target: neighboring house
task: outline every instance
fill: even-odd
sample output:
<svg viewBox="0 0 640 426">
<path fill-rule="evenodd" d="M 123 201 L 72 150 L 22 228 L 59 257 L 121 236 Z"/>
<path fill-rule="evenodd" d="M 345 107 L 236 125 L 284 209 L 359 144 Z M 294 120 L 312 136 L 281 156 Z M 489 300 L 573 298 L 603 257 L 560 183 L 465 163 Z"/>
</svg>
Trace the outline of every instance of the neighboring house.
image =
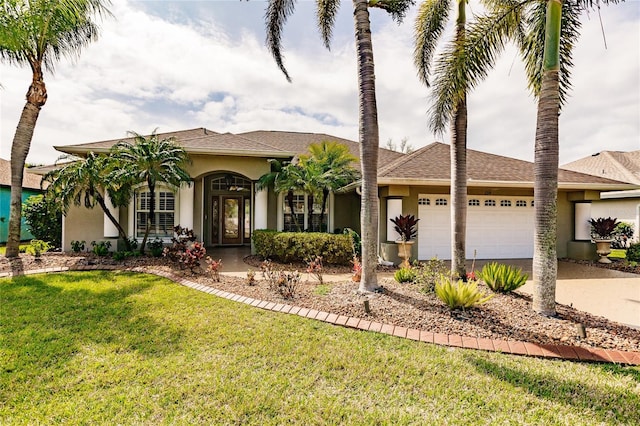
<svg viewBox="0 0 640 426">
<path fill-rule="evenodd" d="M 168 188 L 158 188 L 156 226 L 151 237 L 171 238 L 173 224 L 193 228 L 199 239 L 209 246 L 249 245 L 253 229 L 266 229 L 291 230 L 290 213 L 282 194 L 275 194 L 271 191 L 256 191 L 255 184 L 259 177 L 270 171 L 269 159 L 288 159 L 307 152 L 309 144 L 324 141 L 335 141 L 345 144 L 355 156 L 359 156 L 359 143 L 324 134 L 271 131 L 257 131 L 238 134 L 221 134 L 203 128 L 160 134 L 161 138 L 174 136 L 190 155 L 192 162 L 188 169 L 193 179 L 193 186 L 180 188 L 175 194 Z M 525 258 L 533 256 L 533 164 L 501 156 L 468 150 L 469 196 L 467 257 L 476 254 L 479 259 Z M 427 259 L 436 256 L 446 260 L 450 255 L 450 237 L 449 184 L 450 180 L 449 145 L 435 142 L 409 155 L 379 148 L 380 243 L 397 238 L 389 219 L 401 214 L 414 214 L 420 218 L 417 245 L 419 259 Z M 574 235 L 574 203 L 584 200 L 587 194 L 593 192 L 629 189 L 630 185 L 622 182 L 563 170 L 559 171 L 558 256 L 566 257 Z M 68 251 L 72 240 L 98 240 L 118 237 L 99 209 L 88 210 L 75 207 L 70 210 L 63 223 L 63 248 Z M 357 183 L 331 195 L 329 202 L 328 230 L 340 230 L 347 227 L 359 231 L 360 197 Z M 137 220 L 139 214 L 148 211 L 146 189 L 142 186 L 128 207 L 113 211 L 130 235 L 141 238 L 145 230 L 145 222 Z M 59 151 L 80 155 L 90 151 L 105 152 L 119 140 L 111 140 L 77 145 L 56 147 Z M 296 196 L 294 213 L 306 229 L 320 211 L 319 205 L 308 213 L 303 193 Z"/>
<path fill-rule="evenodd" d="M 610 151 L 604 151 L 561 166 L 562 169 L 571 170 L 595 176 L 618 180 L 633 185 L 630 189 L 617 191 L 597 192 L 591 193 L 581 204 L 576 206 L 580 213 L 580 223 L 582 223 L 582 229 L 578 236 L 582 239 L 589 239 L 590 227 L 587 222 L 589 218 L 606 217 L 614 217 L 620 221 L 632 224 L 634 229 L 634 239 L 637 240 L 640 233 L 640 150 L 630 152 Z"/>
<path fill-rule="evenodd" d="M 0 243 L 6 243 L 8 238 L 8 233 L 10 209 L 11 179 L 11 166 L 9 160 L 0 159 Z M 37 195 L 43 193 L 40 189 L 41 176 L 29 172 L 25 172 L 23 178 L 23 187 L 22 198 L 23 202 L 32 195 Z M 29 240 L 34 238 L 28 230 L 23 216 L 21 228 L 21 240 Z"/>
</svg>

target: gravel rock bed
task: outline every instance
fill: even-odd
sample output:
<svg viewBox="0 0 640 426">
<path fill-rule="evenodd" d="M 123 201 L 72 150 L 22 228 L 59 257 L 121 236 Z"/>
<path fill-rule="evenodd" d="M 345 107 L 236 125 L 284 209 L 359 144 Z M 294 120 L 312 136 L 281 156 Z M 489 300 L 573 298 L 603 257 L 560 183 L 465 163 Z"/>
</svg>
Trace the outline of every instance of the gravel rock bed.
<svg viewBox="0 0 640 426">
<path fill-rule="evenodd" d="M 102 265 L 120 265 L 124 268 L 131 267 L 146 267 L 168 271 L 184 276 L 193 281 L 229 292 L 257 299 L 292 305 L 379 322 L 440 333 L 485 338 L 525 341 L 534 343 L 574 345 L 585 347 L 631 351 L 640 351 L 640 331 L 564 305 L 557 304 L 558 317 L 552 318 L 537 315 L 531 310 L 531 297 L 521 294 L 497 294 L 485 304 L 473 309 L 452 312 L 432 294 L 424 294 L 415 285 L 397 283 L 391 279 L 384 278 L 379 281 L 383 288 L 383 292 L 366 295 L 357 294 L 358 283 L 350 281 L 324 283 L 321 287 L 316 279 L 304 273 L 293 299 L 285 299 L 271 290 L 258 271 L 256 285 L 250 286 L 245 278 L 221 276 L 221 282 L 215 282 L 207 275 L 190 273 L 167 264 L 164 258 L 136 257 L 117 262 L 110 258 L 98 258 L 91 255 L 45 254 L 39 262 L 31 256 L 21 255 L 20 259 L 12 264 L 4 257 L 0 257 L 0 271 L 39 269 L 57 266 Z M 577 330 L 577 324 L 582 324 L 586 327 L 587 338 L 579 338 Z M 368 299 L 371 309 L 370 313 L 365 312 L 363 302 Z M 330 270 L 334 273 L 342 273 L 349 270 L 341 267 Z M 257 260 L 249 258 L 246 263 L 254 266 Z"/>
</svg>

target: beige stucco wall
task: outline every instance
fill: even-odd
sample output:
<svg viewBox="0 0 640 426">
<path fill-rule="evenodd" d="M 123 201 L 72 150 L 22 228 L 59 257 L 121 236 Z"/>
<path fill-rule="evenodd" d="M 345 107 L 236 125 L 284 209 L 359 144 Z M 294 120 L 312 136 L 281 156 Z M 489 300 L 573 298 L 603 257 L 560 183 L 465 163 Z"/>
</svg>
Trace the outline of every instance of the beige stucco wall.
<svg viewBox="0 0 640 426">
<path fill-rule="evenodd" d="M 71 241 L 85 241 L 85 248 L 91 251 L 91 241 L 104 241 L 108 240 L 112 242 L 111 250 L 115 250 L 117 245 L 117 238 L 104 238 L 104 232 L 103 223 L 104 214 L 101 208 L 97 205 L 92 209 L 88 209 L 84 207 L 71 206 L 66 216 L 63 217 L 63 251 L 71 251 Z"/>
<path fill-rule="evenodd" d="M 252 180 L 256 180 L 266 173 L 270 172 L 270 165 L 265 158 L 217 156 L 191 155 L 192 164 L 188 168 L 190 175 L 196 179 L 211 173 L 218 173 L 227 171 L 236 173 L 247 177 Z"/>
</svg>

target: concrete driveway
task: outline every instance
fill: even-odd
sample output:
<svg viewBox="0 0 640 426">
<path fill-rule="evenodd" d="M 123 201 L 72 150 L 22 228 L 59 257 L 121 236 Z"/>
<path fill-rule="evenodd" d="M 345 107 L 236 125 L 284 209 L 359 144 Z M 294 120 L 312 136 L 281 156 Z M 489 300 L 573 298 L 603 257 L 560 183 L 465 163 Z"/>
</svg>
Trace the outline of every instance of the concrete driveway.
<svg viewBox="0 0 640 426">
<path fill-rule="evenodd" d="M 570 305 L 580 310 L 640 329 L 640 275 L 622 272 L 580 264 L 560 261 L 558 265 L 558 277 L 556 287 L 556 302 L 566 305 Z M 523 293 L 533 294 L 533 283 L 530 279 L 525 285 L 518 290 Z M 527 271 L 531 278 L 531 260 L 529 260 Z"/>
</svg>

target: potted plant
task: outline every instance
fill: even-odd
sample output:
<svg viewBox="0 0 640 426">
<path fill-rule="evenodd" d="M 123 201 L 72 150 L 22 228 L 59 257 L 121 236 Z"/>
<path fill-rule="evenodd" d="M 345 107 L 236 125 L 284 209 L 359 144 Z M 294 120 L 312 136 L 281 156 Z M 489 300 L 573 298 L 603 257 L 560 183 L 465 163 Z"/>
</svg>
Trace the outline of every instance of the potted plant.
<svg viewBox="0 0 640 426">
<path fill-rule="evenodd" d="M 411 215 L 400 215 L 390 220 L 395 225 L 394 227 L 395 231 L 399 234 L 400 238 L 396 242 L 398 245 L 398 256 L 403 259 L 401 266 L 408 268 L 410 265 L 409 260 L 411 257 L 412 246 L 414 243 L 413 239 L 417 236 L 417 222 L 420 220 Z"/>
<path fill-rule="evenodd" d="M 613 239 L 614 232 L 616 227 L 619 223 L 616 218 L 607 217 L 607 218 L 600 217 L 596 219 L 591 218 L 589 222 L 591 226 L 591 236 L 596 244 L 596 252 L 600 257 L 598 261 L 600 263 L 612 263 L 607 257 L 611 252 L 611 242 Z"/>
</svg>

